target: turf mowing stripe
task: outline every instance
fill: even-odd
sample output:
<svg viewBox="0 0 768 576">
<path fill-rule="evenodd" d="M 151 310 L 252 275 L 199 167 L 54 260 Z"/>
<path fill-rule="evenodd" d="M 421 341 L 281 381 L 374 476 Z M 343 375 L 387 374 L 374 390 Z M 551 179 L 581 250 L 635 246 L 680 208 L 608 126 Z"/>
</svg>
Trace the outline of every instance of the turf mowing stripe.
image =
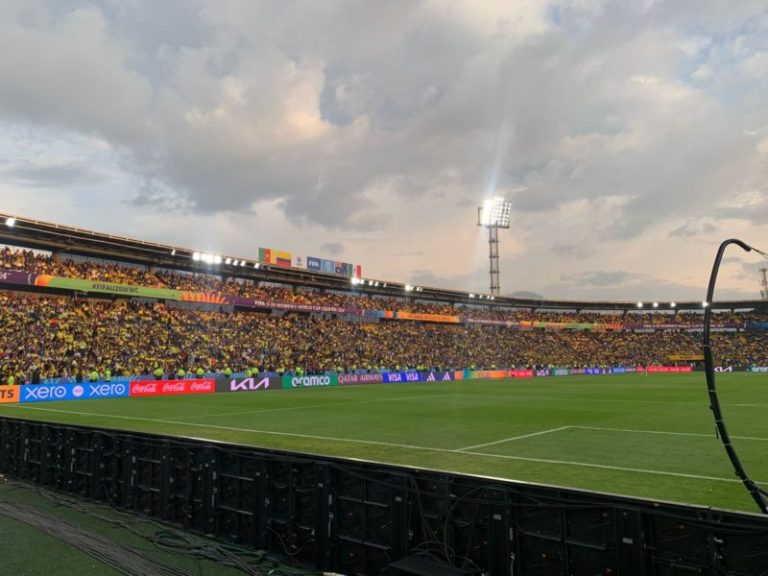
<svg viewBox="0 0 768 576">
<path fill-rule="evenodd" d="M 394 398 L 386 398 L 362 401 L 352 401 L 328 403 L 322 403 L 278 408 L 243 411 L 224 413 L 215 413 L 198 416 L 189 417 L 189 419 L 195 420 L 204 418 L 221 417 L 240 415 L 246 415 L 275 412 L 292 411 L 298 410 L 319 408 L 323 409 L 336 406 L 368 404 L 387 402 L 406 401 L 411 402 L 416 399 L 433 399 L 435 396 L 418 396 Z"/>
<path fill-rule="evenodd" d="M 715 434 L 688 433 L 684 432 L 660 431 L 647 430 L 627 429 L 604 427 L 592 427 L 576 425 L 569 427 L 576 429 L 603 431 L 610 431 L 636 433 L 685 436 L 694 437 L 716 438 Z M 735 439 L 757 441 L 764 441 L 768 442 L 768 438 L 761 437 L 741 436 L 732 436 L 730 438 Z"/>
<path fill-rule="evenodd" d="M 331 437 L 294 433 L 221 426 L 179 421 L 73 411 L 27 406 L 16 404 L 9 404 L 5 406 L 24 409 L 99 417 L 170 424 L 202 428 L 208 428 L 268 435 L 305 438 L 344 443 L 351 443 L 445 453 L 450 454 L 472 455 L 482 457 L 548 464 L 611 470 L 666 476 L 732 483 L 741 483 L 738 479 L 724 478 L 682 473 L 635 468 L 570 461 L 558 460 L 463 451 L 456 449 L 447 449 L 356 439 Z M 214 439 L 196 438 L 200 440 L 215 441 Z"/>
<path fill-rule="evenodd" d="M 463 448 L 456 449 L 457 452 L 471 451 L 480 448 L 482 448 L 519 440 L 556 432 L 571 428 L 571 426 L 561 426 L 563 427 L 554 428 L 523 435 L 503 439 L 496 441 L 475 445 Z"/>
</svg>

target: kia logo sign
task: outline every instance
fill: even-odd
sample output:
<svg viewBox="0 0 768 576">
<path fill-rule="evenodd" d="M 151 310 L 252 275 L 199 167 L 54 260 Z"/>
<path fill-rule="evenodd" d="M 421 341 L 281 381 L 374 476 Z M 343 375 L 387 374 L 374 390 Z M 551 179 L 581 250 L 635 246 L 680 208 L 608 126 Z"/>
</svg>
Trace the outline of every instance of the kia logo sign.
<svg viewBox="0 0 768 576">
<path fill-rule="evenodd" d="M 239 381 L 234 379 L 230 381 L 229 388 L 230 391 L 253 391 L 262 389 L 267 390 L 270 386 L 269 377 L 265 377 L 260 380 L 257 380 L 253 378 L 249 378 Z"/>
<path fill-rule="evenodd" d="M 719 373 L 726 372 L 733 372 L 733 366 L 717 366 L 719 367 L 715 367 L 715 372 L 721 372 Z"/>
</svg>

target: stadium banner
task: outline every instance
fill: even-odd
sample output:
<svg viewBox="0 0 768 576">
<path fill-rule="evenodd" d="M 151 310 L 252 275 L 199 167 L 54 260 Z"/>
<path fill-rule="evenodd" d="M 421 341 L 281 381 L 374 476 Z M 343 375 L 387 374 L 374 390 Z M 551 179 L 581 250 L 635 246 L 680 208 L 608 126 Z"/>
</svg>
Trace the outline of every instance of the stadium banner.
<svg viewBox="0 0 768 576">
<path fill-rule="evenodd" d="M 284 375 L 282 378 L 282 388 L 285 389 L 315 387 L 335 386 L 339 384 L 339 380 L 338 375 L 334 374 L 330 375 L 326 374 L 324 375 L 306 375 L 302 376 L 290 375 Z"/>
<path fill-rule="evenodd" d="M 689 365 L 687 366 L 646 366 L 642 371 L 649 373 L 679 373 L 692 372 L 693 368 Z"/>
<path fill-rule="evenodd" d="M 394 319 L 405 320 L 411 320 L 444 323 L 453 323 L 457 324 L 461 322 L 461 318 L 459 316 L 422 313 L 415 313 L 399 311 L 394 311 Z"/>
<path fill-rule="evenodd" d="M 384 375 L 380 373 L 366 373 L 362 374 L 338 374 L 338 381 L 339 385 L 348 385 L 363 384 L 380 383 L 384 383 Z"/>
<path fill-rule="evenodd" d="M 746 370 L 747 372 L 760 373 L 768 373 L 768 366 L 749 366 Z"/>
<path fill-rule="evenodd" d="M 321 265 L 322 259 L 314 257 L 309 256 L 306 260 L 307 270 L 318 272 L 322 272 L 322 267 Z"/>
<path fill-rule="evenodd" d="M 496 379 L 507 378 L 509 371 L 505 370 L 465 370 L 464 375 L 464 379 Z"/>
<path fill-rule="evenodd" d="M 25 385 L 20 387 L 21 396 L 19 402 L 23 403 L 52 401 L 75 400 L 79 400 L 84 398 L 86 394 L 85 384 L 65 385 L 59 384 L 57 385 Z"/>
<path fill-rule="evenodd" d="M 362 267 L 359 265 L 309 256 L 306 260 L 308 270 L 349 277 L 355 277 L 360 278 L 362 275 Z"/>
<path fill-rule="evenodd" d="M 265 374 L 261 374 L 248 378 L 216 378 L 215 391 L 218 393 L 227 392 L 231 392 L 273 390 L 282 388 L 282 378 L 274 376 L 269 376 Z"/>
<path fill-rule="evenodd" d="M 530 378 L 534 377 L 534 371 L 531 369 L 516 369 L 508 371 L 508 378 Z"/>
<path fill-rule="evenodd" d="M 60 277 L 48 275 L 40 275 L 35 278 L 34 284 L 39 287 L 64 289 L 85 292 L 108 293 L 117 295 L 176 300 L 184 300 L 184 295 L 182 291 L 160 288 L 154 288 L 98 281 Z"/>
<path fill-rule="evenodd" d="M 455 379 L 455 373 L 451 371 L 426 371 L 424 372 L 419 372 L 420 381 L 425 382 L 431 382 L 454 381 Z"/>
<path fill-rule="evenodd" d="M 746 372 L 749 371 L 749 367 L 740 366 L 728 365 L 726 366 L 718 366 L 714 367 L 714 371 L 718 373 Z M 693 372 L 701 372 L 705 371 L 704 365 L 697 365 L 693 367 Z"/>
<path fill-rule="evenodd" d="M 0 283 L 22 285 L 35 285 L 36 274 L 34 274 L 18 271 L 0 271 Z"/>
<path fill-rule="evenodd" d="M 363 315 L 363 310 L 356 308 L 350 308 L 334 306 L 286 303 L 250 299 L 239 297 L 228 297 L 229 303 L 240 306 L 262 308 L 290 311 L 327 313 L 351 315 L 359 316 Z"/>
<path fill-rule="evenodd" d="M 549 369 L 537 369 L 535 372 L 535 376 L 538 377 L 549 377 L 550 373 Z"/>
<path fill-rule="evenodd" d="M 258 253 L 259 254 L 258 258 L 260 263 L 275 265 L 283 267 L 291 267 L 293 257 L 292 253 L 273 249 L 260 247 Z"/>
<path fill-rule="evenodd" d="M 747 322 L 744 327 L 748 330 L 764 330 L 762 331 L 768 330 L 768 322 Z"/>
<path fill-rule="evenodd" d="M 132 397 L 167 395 L 198 394 L 208 393 L 212 393 L 216 391 L 216 383 L 215 379 L 192 379 L 188 380 L 156 380 L 130 381 L 129 394 Z"/>
<path fill-rule="evenodd" d="M 566 376 L 571 374 L 571 370 L 568 368 L 554 368 L 550 369 L 550 375 L 553 376 Z"/>
<path fill-rule="evenodd" d="M 502 326 L 520 328 L 520 322 L 516 321 L 503 320 L 489 319 L 485 319 L 466 317 L 462 317 L 461 322 L 465 324 L 495 325 Z"/>
<path fill-rule="evenodd" d="M 383 374 L 384 378 L 384 383 L 397 383 L 418 382 L 422 381 L 419 372 L 389 372 Z"/>
<path fill-rule="evenodd" d="M 19 403 L 20 391 L 21 387 L 17 386 L 7 385 L 0 385 L 0 404 L 11 403 Z"/>
</svg>

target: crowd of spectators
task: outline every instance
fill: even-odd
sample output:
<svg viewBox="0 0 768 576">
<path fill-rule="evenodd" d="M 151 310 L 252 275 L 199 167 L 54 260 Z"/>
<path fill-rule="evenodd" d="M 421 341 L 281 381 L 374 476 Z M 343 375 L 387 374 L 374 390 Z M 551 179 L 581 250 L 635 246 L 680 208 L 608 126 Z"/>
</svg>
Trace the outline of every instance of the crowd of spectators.
<svg viewBox="0 0 768 576">
<path fill-rule="evenodd" d="M 625 324 L 677 324 L 700 325 L 704 316 L 700 313 L 668 313 L 634 311 L 629 314 L 582 312 L 533 312 L 523 309 L 507 309 L 476 304 L 470 305 L 421 301 L 413 298 L 371 297 L 356 293 L 345 293 L 270 285 L 243 278 L 224 278 L 218 275 L 203 273 L 194 274 L 156 268 L 149 268 L 100 260 L 72 259 L 65 256 L 57 260 L 48 254 L 6 247 L 0 249 L 0 269 L 22 270 L 27 272 L 152 287 L 168 288 L 196 292 L 210 292 L 280 303 L 321 305 L 361 309 L 372 309 L 458 316 L 466 318 L 520 322 L 593 323 L 610 325 Z M 743 324 L 748 320 L 767 320 L 751 314 L 717 312 L 715 324 Z"/>
<path fill-rule="evenodd" d="M 46 378 L 65 377 L 87 380 L 92 373 L 118 375 L 165 374 L 258 370 L 315 373 L 329 371 L 429 369 L 480 369 L 553 366 L 628 366 L 670 364 L 669 356 L 699 354 L 701 333 L 661 331 L 642 333 L 628 331 L 524 330 L 502 326 L 439 324 L 389 320 L 363 322 L 323 315 L 222 312 L 121 299 L 104 301 L 66 296 L 44 296 L 15 292 L 0 292 L 0 375 L 4 383 L 39 382 Z M 718 332 L 712 336 L 717 362 L 726 365 L 768 365 L 768 332 Z"/>
</svg>

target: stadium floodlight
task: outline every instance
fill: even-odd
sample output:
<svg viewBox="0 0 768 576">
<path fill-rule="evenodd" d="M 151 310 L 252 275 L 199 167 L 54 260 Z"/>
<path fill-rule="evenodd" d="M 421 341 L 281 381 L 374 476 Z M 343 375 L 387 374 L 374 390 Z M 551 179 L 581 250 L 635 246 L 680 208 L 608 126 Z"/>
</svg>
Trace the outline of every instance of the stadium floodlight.
<svg viewBox="0 0 768 576">
<path fill-rule="evenodd" d="M 652 303 L 653 308 L 657 308 L 659 307 L 659 303 L 657 302 L 653 302 L 653 305 Z"/>
<path fill-rule="evenodd" d="M 498 295 L 500 291 L 499 270 L 499 250 L 498 229 L 502 228 L 506 229 L 510 228 L 510 222 L 512 210 L 512 204 L 501 197 L 493 197 L 485 200 L 482 206 L 478 208 L 478 226 L 487 228 L 489 232 L 489 239 L 490 291 L 492 295 Z"/>
<path fill-rule="evenodd" d="M 232 264 L 233 261 L 232 260 L 230 257 L 227 257 L 224 262 L 224 263 L 228 265 Z"/>
<path fill-rule="evenodd" d="M 409 284 L 404 285 L 404 289 L 406 292 L 410 292 L 414 290 L 415 287 Z"/>
<path fill-rule="evenodd" d="M 222 262 L 222 257 L 218 255 L 214 256 L 214 263 L 218 265 L 220 265 Z"/>
<path fill-rule="evenodd" d="M 16 222 L 16 218 L 12 217 L 8 217 L 6 220 L 6 226 L 11 228 L 15 226 Z"/>
<path fill-rule="evenodd" d="M 254 262 L 254 267 L 255 269 L 259 269 L 260 267 L 260 263 L 256 262 L 255 264 Z"/>
<path fill-rule="evenodd" d="M 171 250 L 171 256 L 175 256 L 176 254 L 176 250 L 175 248 Z"/>
<path fill-rule="evenodd" d="M 243 260 L 244 261 L 241 261 L 240 265 L 241 267 L 245 267 L 247 264 L 247 262 Z"/>
<path fill-rule="evenodd" d="M 671 302 L 670 304 L 670 308 L 674 308 L 676 307 L 676 303 L 675 302 Z"/>
<path fill-rule="evenodd" d="M 703 301 L 702 304 L 702 308 L 706 308 L 710 305 L 709 304 L 707 301 Z"/>
<path fill-rule="evenodd" d="M 637 308 L 643 308 L 644 305 L 643 302 L 637 302 Z"/>
<path fill-rule="evenodd" d="M 512 204 L 501 197 L 493 197 L 495 198 L 486 199 L 481 207 L 478 208 L 478 225 L 485 227 L 491 227 L 510 228 L 510 223 Z"/>
<path fill-rule="evenodd" d="M 201 261 L 202 257 L 202 255 L 198 252 L 194 252 L 192 257 L 193 259 L 193 261 Z"/>
</svg>

